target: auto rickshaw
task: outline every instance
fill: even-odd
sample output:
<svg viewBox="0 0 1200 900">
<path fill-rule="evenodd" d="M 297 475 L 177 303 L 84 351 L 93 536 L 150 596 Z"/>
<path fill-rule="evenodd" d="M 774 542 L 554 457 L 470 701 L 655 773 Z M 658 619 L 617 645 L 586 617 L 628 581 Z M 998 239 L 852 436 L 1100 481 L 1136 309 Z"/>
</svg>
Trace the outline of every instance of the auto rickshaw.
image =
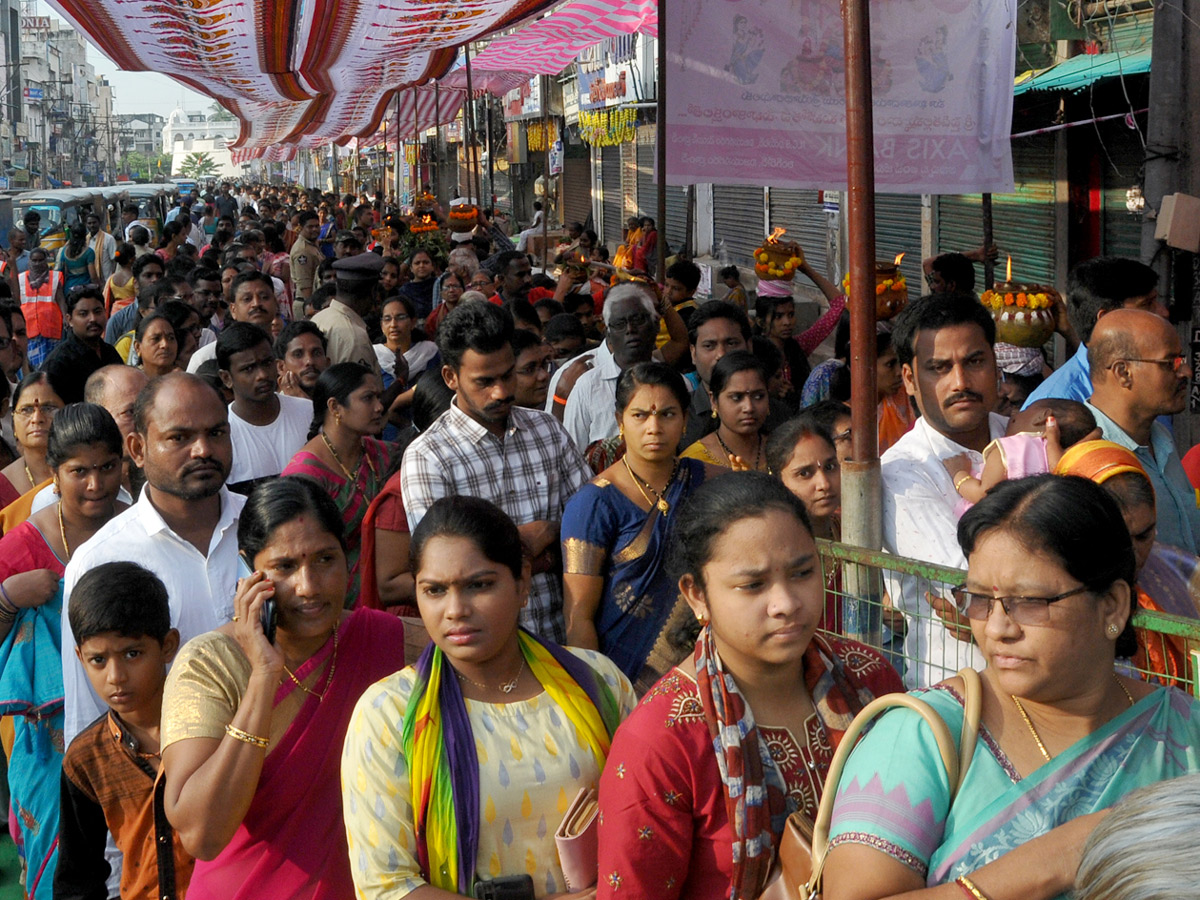
<svg viewBox="0 0 1200 900">
<path fill-rule="evenodd" d="M 102 190 L 86 189 L 65 189 L 25 192 L 15 196 L 12 211 L 12 220 L 15 227 L 24 227 L 25 216 L 33 209 L 40 215 L 39 245 L 50 253 L 56 253 L 67 241 L 72 228 L 84 229 L 84 220 L 89 213 L 94 212 L 101 216 L 103 222 L 104 206 Z"/>
<path fill-rule="evenodd" d="M 139 211 L 135 224 L 143 225 L 150 233 L 150 247 L 156 247 L 161 236 L 163 224 L 168 207 L 168 192 L 163 184 L 139 184 L 125 185 L 129 203 L 138 203 Z"/>
</svg>

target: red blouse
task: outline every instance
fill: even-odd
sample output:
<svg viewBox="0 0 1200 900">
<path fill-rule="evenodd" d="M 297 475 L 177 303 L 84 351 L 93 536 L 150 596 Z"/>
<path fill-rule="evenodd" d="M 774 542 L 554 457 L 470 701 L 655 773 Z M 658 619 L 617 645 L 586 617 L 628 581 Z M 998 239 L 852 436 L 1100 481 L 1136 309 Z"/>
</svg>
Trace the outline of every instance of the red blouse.
<svg viewBox="0 0 1200 900">
<path fill-rule="evenodd" d="M 690 659 L 661 678 L 618 729 L 600 783 L 598 900 L 629 898 L 723 900 L 730 894 L 733 837 L 715 754 Z M 816 713 L 805 722 L 807 733 L 798 739 L 788 728 L 757 724 L 787 785 L 790 803 L 814 817 L 834 749 L 843 732 L 826 726 Z M 873 696 L 904 690 L 899 675 L 877 651 L 846 639 L 826 638 L 847 671 L 852 686 Z M 811 648 L 805 660 L 806 682 L 814 682 L 822 663 Z M 847 712 L 841 695 L 832 691 L 815 706 Z"/>
</svg>

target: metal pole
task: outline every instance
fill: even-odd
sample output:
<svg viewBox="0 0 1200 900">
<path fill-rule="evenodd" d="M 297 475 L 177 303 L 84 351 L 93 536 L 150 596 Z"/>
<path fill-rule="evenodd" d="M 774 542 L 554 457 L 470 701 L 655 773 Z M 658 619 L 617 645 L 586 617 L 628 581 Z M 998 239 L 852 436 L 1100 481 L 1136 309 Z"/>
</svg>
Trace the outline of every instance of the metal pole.
<svg viewBox="0 0 1200 900">
<path fill-rule="evenodd" d="M 402 190 L 401 169 L 402 147 L 400 140 L 400 92 L 398 88 L 395 93 L 395 106 L 396 116 L 394 136 L 395 147 L 392 158 L 393 162 L 394 199 L 397 209 L 399 209 Z"/>
<path fill-rule="evenodd" d="M 880 547 L 882 540 L 879 498 L 881 489 L 876 412 L 876 309 L 874 289 L 875 221 L 872 95 L 870 64 L 869 0 L 846 0 L 842 5 L 844 28 L 849 246 L 852 410 L 852 458 L 844 465 L 843 516 L 843 541 L 872 549 Z M 847 599 L 844 614 L 846 633 L 864 639 L 878 639 L 880 628 L 880 589 L 877 574 L 863 567 L 846 566 Z"/>
<path fill-rule="evenodd" d="M 487 130 L 486 137 L 486 143 L 488 158 L 488 205 L 492 206 L 495 202 L 494 174 L 493 131 L 493 107 L 490 94 L 485 94 L 486 119 L 485 124 Z"/>
<path fill-rule="evenodd" d="M 990 289 L 994 281 L 994 261 L 988 252 L 994 241 L 993 228 L 993 200 L 991 192 L 984 192 L 982 197 L 983 236 L 984 254 L 984 290 Z"/>
<path fill-rule="evenodd" d="M 414 191 L 420 192 L 422 187 L 421 180 L 420 149 L 420 132 L 418 118 L 418 106 L 419 100 L 416 87 L 412 89 L 413 105 L 414 143 L 414 170 L 415 178 Z"/>
<path fill-rule="evenodd" d="M 440 93 L 439 83 L 435 80 L 434 85 L 435 113 L 435 140 L 434 151 L 432 155 L 433 172 L 431 189 L 435 196 L 440 196 L 440 180 L 442 176 L 442 164 L 441 160 L 442 144 Z"/>
<path fill-rule="evenodd" d="M 665 283 L 666 253 L 666 201 L 667 169 L 666 100 L 667 86 L 667 0 L 658 0 L 657 61 L 657 99 L 656 124 L 658 191 L 656 216 L 658 232 L 657 242 L 656 279 L 659 283 Z"/>
<path fill-rule="evenodd" d="M 470 113 L 470 127 L 471 141 L 469 145 L 469 163 L 474 169 L 474 180 L 475 200 L 476 204 L 482 204 L 482 189 L 479 154 L 476 142 L 475 114 L 474 103 L 475 98 L 473 87 L 470 47 L 469 43 L 465 48 L 466 69 L 468 94 L 467 102 Z"/>
<path fill-rule="evenodd" d="M 543 186 L 542 251 L 542 270 L 546 273 L 548 266 L 547 262 L 548 252 L 548 228 L 550 188 L 549 153 L 548 80 L 546 76 L 541 76 L 541 92 L 543 143 Z"/>
</svg>

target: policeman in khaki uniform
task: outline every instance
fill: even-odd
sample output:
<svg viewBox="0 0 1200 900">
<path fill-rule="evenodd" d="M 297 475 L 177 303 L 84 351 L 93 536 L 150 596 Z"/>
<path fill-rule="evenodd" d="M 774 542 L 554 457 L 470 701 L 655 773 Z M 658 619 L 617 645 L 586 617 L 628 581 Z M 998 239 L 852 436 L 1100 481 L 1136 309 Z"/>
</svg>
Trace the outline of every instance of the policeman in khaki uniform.
<svg viewBox="0 0 1200 900">
<path fill-rule="evenodd" d="M 332 266 L 336 275 L 336 295 L 327 307 L 318 312 L 312 320 L 327 337 L 327 356 L 331 364 L 354 362 L 364 364 L 380 375 L 380 367 L 363 318 L 374 307 L 376 286 L 385 260 L 377 253 L 363 253 L 337 260 Z"/>
<path fill-rule="evenodd" d="M 320 223 L 318 214 L 307 210 L 298 217 L 299 233 L 290 250 L 290 269 L 294 292 L 293 309 L 293 321 L 303 320 L 305 303 L 318 286 L 318 265 L 324 258 L 316 242 L 320 231 Z"/>
</svg>

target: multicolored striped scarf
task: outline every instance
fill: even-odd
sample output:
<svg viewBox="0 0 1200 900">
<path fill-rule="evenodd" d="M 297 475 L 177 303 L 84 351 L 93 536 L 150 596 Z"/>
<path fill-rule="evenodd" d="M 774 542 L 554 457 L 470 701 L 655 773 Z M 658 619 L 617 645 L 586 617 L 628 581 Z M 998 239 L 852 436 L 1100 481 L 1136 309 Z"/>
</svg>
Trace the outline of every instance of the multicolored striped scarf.
<svg viewBox="0 0 1200 900">
<path fill-rule="evenodd" d="M 734 834 L 732 874 L 730 892 L 731 900 L 757 897 L 765 882 L 772 860 L 775 835 L 782 833 L 788 812 L 786 803 L 787 787 L 764 741 L 760 737 L 752 712 L 732 677 L 723 670 L 713 642 L 711 627 L 706 626 L 697 641 L 694 657 L 697 684 L 723 784 L 730 826 Z"/>
<path fill-rule="evenodd" d="M 473 734 L 458 678 L 445 676 L 447 667 L 442 650 L 432 643 L 417 661 L 415 686 L 401 726 L 403 753 L 408 760 L 419 864 L 426 882 L 442 890 L 466 894 L 473 892 L 478 841 L 479 802 L 479 764 Z M 521 631 L 518 638 L 526 664 L 548 694 L 575 726 L 578 734 L 591 750 L 599 766 L 603 768 L 620 715 L 617 699 L 603 679 L 578 657 L 557 645 Z"/>
</svg>

